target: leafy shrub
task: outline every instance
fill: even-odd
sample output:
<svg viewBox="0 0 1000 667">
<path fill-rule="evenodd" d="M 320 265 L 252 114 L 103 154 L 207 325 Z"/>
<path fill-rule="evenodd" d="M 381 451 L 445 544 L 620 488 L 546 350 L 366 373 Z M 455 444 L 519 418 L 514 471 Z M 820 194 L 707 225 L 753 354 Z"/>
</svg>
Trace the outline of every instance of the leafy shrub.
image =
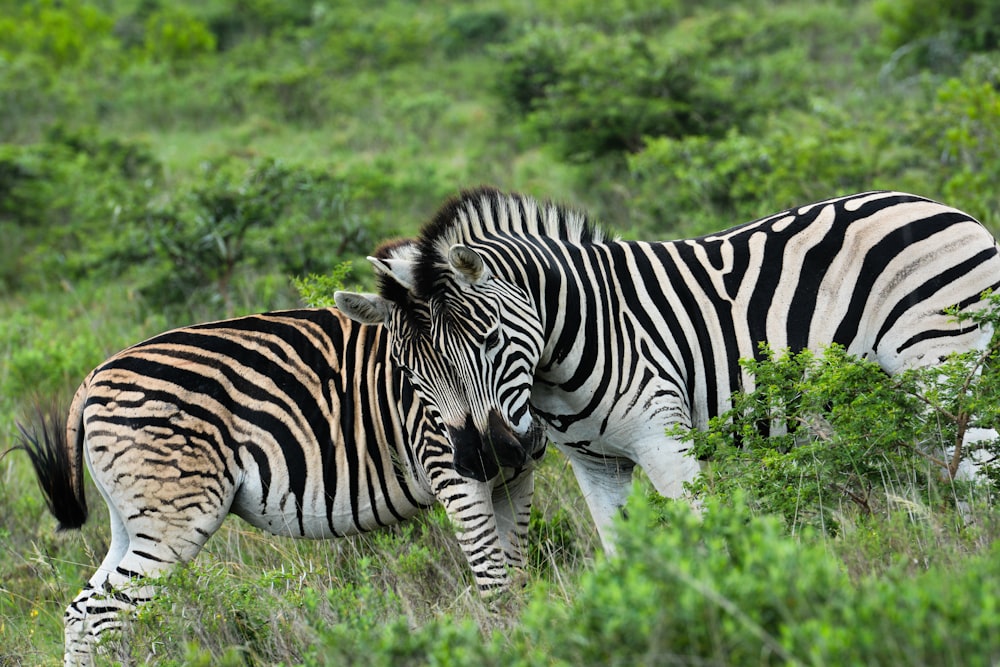
<svg viewBox="0 0 1000 667">
<path fill-rule="evenodd" d="M 924 67 L 935 67 L 935 58 L 929 57 L 941 52 L 940 42 L 948 44 L 947 48 L 954 48 L 964 53 L 994 50 L 1000 45 L 1000 6 L 992 0 L 962 0 L 957 2 L 941 3 L 930 0 L 878 0 L 875 4 L 875 9 L 883 24 L 883 39 L 893 48 L 916 47 L 920 55 L 919 64 Z"/>
<path fill-rule="evenodd" d="M 978 443 L 970 450 L 960 446 L 969 428 L 997 424 L 1000 382 L 994 369 L 999 340 L 984 353 L 975 351 L 956 355 L 938 366 L 886 375 L 875 362 L 855 358 L 836 345 L 817 356 L 808 350 L 776 356 L 764 347 L 759 359 L 741 362 L 753 388 L 734 394 L 732 410 L 712 419 L 706 431 L 679 431 L 675 434 L 694 443 L 697 455 L 712 459 L 711 467 L 694 487 L 728 498 L 744 493 L 765 512 L 780 514 L 791 525 L 812 525 L 835 531 L 845 506 L 862 515 L 883 514 L 899 498 L 935 506 L 948 498 L 963 497 L 960 485 L 942 497 L 936 481 L 956 478 L 965 459 L 984 459 L 974 449 L 996 450 L 997 442 Z M 994 324 L 1000 316 L 995 296 L 990 311 L 974 317 Z M 997 473 L 989 463 L 980 473 L 986 479 Z"/>
<path fill-rule="evenodd" d="M 35 283 L 45 274 L 76 278 L 73 268 L 79 248 L 117 231 L 111 222 L 139 201 L 144 200 L 161 175 L 159 163 L 144 144 L 107 138 L 86 130 L 70 131 L 61 126 L 48 128 L 44 141 L 26 146 L 0 145 L 0 223 L 13 228 L 5 248 L 11 253 L 0 274 L 5 287 L 9 290 Z"/>
<path fill-rule="evenodd" d="M 443 38 L 444 46 L 444 52 L 449 55 L 458 55 L 480 51 L 488 44 L 505 41 L 510 21 L 506 13 L 499 10 L 471 10 L 454 14 L 448 20 Z"/>
<path fill-rule="evenodd" d="M 84 2 L 61 3 L 50 0 L 35 0 L 19 4 L 17 14 L 6 14 L 0 17 L 0 53 L 9 58 L 25 55 L 39 56 L 56 68 L 75 67 L 89 64 L 93 57 L 109 47 L 113 24 L 112 18 L 95 6 Z"/>
<path fill-rule="evenodd" d="M 331 58 L 340 66 L 354 70 L 360 67 L 380 70 L 420 61 L 432 52 L 436 40 L 443 31 L 440 18 L 422 10 L 421 6 L 407 3 L 391 2 L 392 11 L 371 12 L 365 7 L 346 4 L 331 10 L 321 12 L 316 18 L 312 33 L 324 43 L 324 55 Z"/>
<path fill-rule="evenodd" d="M 1000 221 L 1000 194 L 995 186 L 1000 176 L 1000 56 L 978 56 L 970 59 L 964 67 L 962 77 L 948 80 L 938 88 L 933 112 L 927 121 L 930 131 L 940 149 L 940 166 L 944 180 L 943 191 L 950 201 L 962 202 L 962 206 L 985 222 L 995 225 Z"/>
<path fill-rule="evenodd" d="M 521 629 L 511 638 L 512 652 L 528 664 L 684 665 L 711 664 L 797 665 L 862 664 L 988 665 L 1000 657 L 1000 616 L 991 597 L 1000 579 L 996 547 L 968 560 L 954 576 L 932 565 L 914 576 L 907 563 L 896 562 L 883 577 L 850 581 L 836 557 L 807 531 L 797 538 L 788 537 L 780 520 L 755 513 L 738 497 L 708 499 L 701 520 L 682 503 L 661 503 L 634 493 L 629 505 L 629 519 L 618 524 L 618 554 L 580 576 L 577 595 L 565 605 L 553 604 L 544 589 L 539 589 L 523 616 Z"/>
<path fill-rule="evenodd" d="M 718 139 L 701 136 L 651 138 L 643 151 L 628 157 L 629 172 L 633 180 L 633 196 L 629 203 L 634 226 L 644 234 L 693 236 L 718 230 L 805 202 L 871 188 L 878 182 L 879 167 L 876 160 L 882 140 L 878 130 L 858 136 L 855 128 L 838 124 L 824 125 L 825 118 L 820 117 L 808 121 L 812 126 L 808 129 L 789 124 L 755 136 L 733 131 Z"/>
<path fill-rule="evenodd" d="M 293 285 L 298 293 L 300 298 L 308 307 L 319 308 L 329 308 L 335 306 L 333 295 L 336 291 L 344 288 L 344 280 L 351 272 L 351 262 L 344 262 L 333 269 L 330 273 L 320 274 L 314 273 L 303 276 L 292 277 Z"/>
<path fill-rule="evenodd" d="M 315 124 L 323 121 L 329 113 L 325 90 L 325 73 L 313 67 L 301 66 L 278 72 L 263 72 L 250 77 L 248 82 L 250 90 L 260 106 L 270 106 L 273 117 L 294 123 L 306 123 Z"/>
<path fill-rule="evenodd" d="M 628 507 L 629 520 L 618 525 L 618 557 L 612 557 L 581 576 L 576 596 L 565 606 L 552 606 L 539 593 L 523 615 L 525 643 L 550 664 L 663 665 L 676 664 L 795 664 L 796 657 L 781 642 L 784 627 L 810 615 L 848 588 L 837 562 L 819 545 L 810 546 L 786 537 L 782 524 L 772 518 L 756 516 L 741 502 L 708 501 L 702 521 L 681 503 L 655 504 L 635 493 Z"/>
<path fill-rule="evenodd" d="M 232 313 L 235 282 L 247 278 L 249 269 L 298 275 L 321 272 L 339 259 L 367 247 L 369 230 L 352 210 L 351 195 L 345 184 L 323 172 L 291 167 L 273 159 L 246 163 L 237 159 L 206 165 L 204 182 L 168 198 L 155 201 L 139 214 L 130 234 L 117 244 L 108 245 L 104 260 L 126 266 L 146 264 L 154 270 L 146 276 L 142 290 L 151 305 L 165 306 L 188 303 L 192 298 L 208 297 L 220 301 L 225 313 Z"/>
<path fill-rule="evenodd" d="M 717 138 L 729 130 L 749 128 L 773 111 L 804 107 L 811 89 L 821 90 L 821 75 L 843 42 L 860 38 L 837 21 L 838 10 L 823 7 L 774 9 L 763 16 L 735 7 L 723 11 L 703 13 L 664 33 L 644 32 L 641 28 L 605 30 L 592 24 L 528 29 L 519 39 L 496 49 L 501 65 L 495 89 L 508 108 L 570 159 L 584 161 L 605 155 L 638 152 L 654 137 L 682 138 L 693 135 Z M 792 43 L 780 36 L 790 33 L 808 34 L 811 39 Z"/>
<path fill-rule="evenodd" d="M 231 49 L 238 45 L 310 24 L 314 13 L 320 10 L 318 6 L 311 2 L 276 0 L 225 0 L 214 2 L 204 7 L 199 17 L 208 25 L 221 52 Z"/>
<path fill-rule="evenodd" d="M 601 3 L 593 3 L 586 0 L 543 0 L 534 4 L 539 14 L 554 24 L 567 25 L 586 23 L 608 32 L 635 30 L 652 33 L 662 30 L 665 25 L 678 19 L 690 12 L 691 7 L 685 7 L 683 0 L 611 0 Z M 698 3 L 699 7 L 705 3 Z"/>
<path fill-rule="evenodd" d="M 639 150 L 646 136 L 676 136 L 709 132 L 718 114 L 714 105 L 724 103 L 720 98 L 707 103 L 697 99 L 701 92 L 691 73 L 693 65 L 680 56 L 654 52 L 644 38 L 636 33 L 610 35 L 582 26 L 569 30 L 540 29 L 530 33 L 500 52 L 503 68 L 497 84 L 499 92 L 514 110 L 527 114 L 528 122 L 545 138 L 559 145 L 563 154 L 574 160 L 584 160 L 610 153 Z"/>
<path fill-rule="evenodd" d="M 214 36 L 205 24 L 181 7 L 173 6 L 155 11 L 146 19 L 143 43 L 143 49 L 146 56 L 155 61 L 180 62 L 214 52 L 216 48 L 216 41 Z"/>
</svg>

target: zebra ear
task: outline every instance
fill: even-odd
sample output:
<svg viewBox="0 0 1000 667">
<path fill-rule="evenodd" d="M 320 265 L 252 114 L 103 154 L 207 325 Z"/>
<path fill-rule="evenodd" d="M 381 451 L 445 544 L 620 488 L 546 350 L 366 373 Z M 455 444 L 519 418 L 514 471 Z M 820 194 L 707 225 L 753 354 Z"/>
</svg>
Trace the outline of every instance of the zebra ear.
<svg viewBox="0 0 1000 667">
<path fill-rule="evenodd" d="M 384 324 L 388 319 L 392 305 L 385 299 L 377 294 L 365 293 L 357 293 L 342 291 L 337 291 L 334 295 L 334 299 L 337 306 L 342 312 L 354 321 L 364 324 Z"/>
<path fill-rule="evenodd" d="M 401 259 L 380 259 L 369 255 L 367 259 L 373 266 L 378 273 L 395 281 L 408 291 L 412 292 L 415 283 L 414 278 L 414 266 L 412 261 Z"/>
<path fill-rule="evenodd" d="M 458 279 L 467 284 L 474 285 L 485 281 L 489 276 L 489 272 L 480 255 L 474 250 L 462 244 L 456 244 L 450 248 L 448 257 L 449 265 Z"/>
</svg>

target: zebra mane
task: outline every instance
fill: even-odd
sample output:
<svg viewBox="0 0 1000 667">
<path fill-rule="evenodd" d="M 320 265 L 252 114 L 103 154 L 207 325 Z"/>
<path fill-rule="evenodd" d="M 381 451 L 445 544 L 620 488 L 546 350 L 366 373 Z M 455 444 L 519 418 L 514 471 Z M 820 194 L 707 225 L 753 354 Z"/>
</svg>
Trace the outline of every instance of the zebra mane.
<svg viewBox="0 0 1000 667">
<path fill-rule="evenodd" d="M 481 186 L 464 192 L 445 203 L 423 228 L 415 242 L 417 250 L 416 291 L 421 296 L 429 296 L 447 264 L 448 251 L 455 243 L 467 243 L 504 236 L 543 237 L 562 240 L 581 245 L 588 245 L 609 240 L 605 232 L 591 222 L 583 212 L 570 209 L 549 201 L 538 201 L 531 197 L 515 193 L 506 193 L 490 186 Z M 398 244 L 393 248 L 398 252 Z"/>
</svg>

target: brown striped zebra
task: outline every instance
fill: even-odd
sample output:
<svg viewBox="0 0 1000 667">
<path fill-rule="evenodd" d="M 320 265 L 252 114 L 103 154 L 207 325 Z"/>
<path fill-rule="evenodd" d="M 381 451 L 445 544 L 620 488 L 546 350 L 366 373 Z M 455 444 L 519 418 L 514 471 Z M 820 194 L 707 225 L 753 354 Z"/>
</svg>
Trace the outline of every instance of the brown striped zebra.
<svg viewBox="0 0 1000 667">
<path fill-rule="evenodd" d="M 149 579 L 194 558 L 230 512 L 275 535 L 322 539 L 359 533 L 398 523 L 439 501 L 452 521 L 479 590 L 485 595 L 510 586 L 511 568 L 521 567 L 533 488 L 532 464 L 545 452 L 540 430 L 526 444 L 532 453 L 521 467 L 506 467 L 488 482 L 469 481 L 454 471 L 453 452 L 436 414 L 420 401 L 389 354 L 384 328 L 355 324 L 334 309 L 301 309 L 250 316 L 181 328 L 156 336 L 114 355 L 89 374 L 74 396 L 65 430 L 44 419 L 39 433 L 22 428 L 21 447 L 28 452 L 49 506 L 63 528 L 80 527 L 88 517 L 82 482 L 84 461 L 110 512 L 112 541 L 105 559 L 65 613 L 65 664 L 92 664 L 94 645 L 103 632 L 120 627 L 122 614 L 156 595 Z"/>
</svg>

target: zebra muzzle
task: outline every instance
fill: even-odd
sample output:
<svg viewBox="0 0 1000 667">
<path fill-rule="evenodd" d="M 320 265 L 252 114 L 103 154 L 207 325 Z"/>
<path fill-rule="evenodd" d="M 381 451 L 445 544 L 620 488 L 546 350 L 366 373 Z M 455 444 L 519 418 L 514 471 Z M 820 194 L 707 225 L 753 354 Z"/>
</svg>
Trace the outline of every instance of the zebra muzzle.
<svg viewBox="0 0 1000 667">
<path fill-rule="evenodd" d="M 462 428 L 449 427 L 449 433 L 454 449 L 454 463 L 456 471 L 462 476 L 480 481 L 486 481 L 496 476 L 502 467 L 522 467 L 528 463 L 529 455 L 521 441 L 496 410 L 490 411 L 486 433 L 482 433 L 473 425 L 471 415 L 467 416 Z"/>
</svg>

